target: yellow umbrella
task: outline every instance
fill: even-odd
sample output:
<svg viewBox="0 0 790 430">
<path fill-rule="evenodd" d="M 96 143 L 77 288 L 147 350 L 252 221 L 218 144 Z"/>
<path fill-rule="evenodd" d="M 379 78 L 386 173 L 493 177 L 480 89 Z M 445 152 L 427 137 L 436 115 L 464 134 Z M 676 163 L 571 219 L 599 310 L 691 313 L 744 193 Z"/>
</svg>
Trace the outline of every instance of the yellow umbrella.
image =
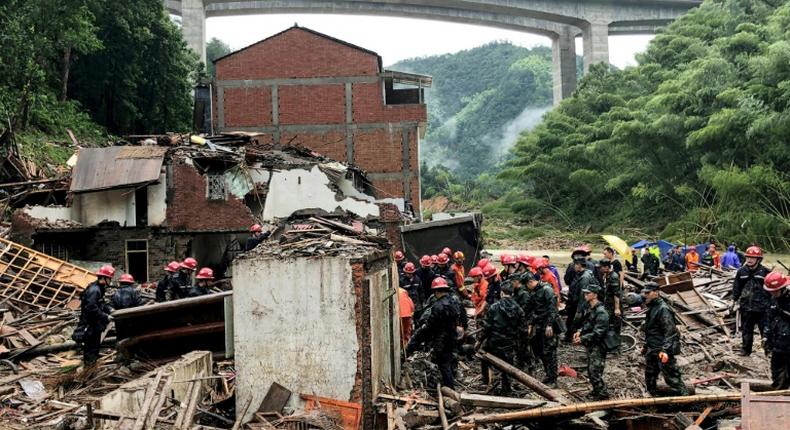
<svg viewBox="0 0 790 430">
<path fill-rule="evenodd" d="M 630 246 L 624 241 L 620 238 L 616 236 L 612 235 L 602 235 L 602 238 L 614 249 L 621 255 L 626 262 L 631 263 L 633 258 Z"/>
</svg>

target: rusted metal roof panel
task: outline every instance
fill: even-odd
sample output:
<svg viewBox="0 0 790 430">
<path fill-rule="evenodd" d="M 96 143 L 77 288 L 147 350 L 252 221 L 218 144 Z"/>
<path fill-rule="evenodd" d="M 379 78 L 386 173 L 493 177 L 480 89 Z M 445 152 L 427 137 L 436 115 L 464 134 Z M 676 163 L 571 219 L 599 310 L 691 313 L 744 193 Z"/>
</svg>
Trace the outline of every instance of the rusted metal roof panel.
<svg viewBox="0 0 790 430">
<path fill-rule="evenodd" d="M 125 187 L 151 182 L 158 181 L 167 148 L 154 146 L 128 147 L 116 146 L 105 148 L 86 148 L 79 151 L 77 163 L 73 170 L 70 190 L 75 193 Z"/>
</svg>

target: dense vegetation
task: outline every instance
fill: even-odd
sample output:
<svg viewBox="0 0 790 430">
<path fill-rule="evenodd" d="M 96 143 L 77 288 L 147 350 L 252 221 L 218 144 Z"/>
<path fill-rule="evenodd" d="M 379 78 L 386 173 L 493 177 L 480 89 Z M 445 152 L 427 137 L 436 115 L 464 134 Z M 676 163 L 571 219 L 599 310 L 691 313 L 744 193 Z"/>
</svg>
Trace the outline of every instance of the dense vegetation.
<svg viewBox="0 0 790 430">
<path fill-rule="evenodd" d="M 213 61 L 226 55 L 232 52 L 230 46 L 213 36 L 206 44 L 206 70 L 209 76 L 216 76 L 215 66 Z"/>
<path fill-rule="evenodd" d="M 0 114 L 2 121 L 1 131 L 9 127 L 21 136 L 33 137 L 26 149 L 42 143 L 35 136 L 45 139 L 58 135 L 65 140 L 65 128 L 71 128 L 81 141 L 102 140 L 106 134 L 145 133 L 189 130 L 191 125 L 191 98 L 192 84 L 200 67 L 195 55 L 188 50 L 179 30 L 169 19 L 160 0 L 111 1 L 107 0 L 4 0 L 0 5 Z"/>
<path fill-rule="evenodd" d="M 638 227 L 666 237 L 690 242 L 712 238 L 743 243 L 757 242 L 772 250 L 790 249 L 790 65 L 790 1 L 709 0 L 658 34 L 639 60 L 640 66 L 620 71 L 597 65 L 581 82 L 575 94 L 547 115 L 541 125 L 519 138 L 511 163 L 501 178 L 500 190 L 510 190 L 486 208 L 492 212 L 511 211 L 521 219 L 547 221 L 567 229 L 601 231 L 617 226 Z"/>
<path fill-rule="evenodd" d="M 489 172 L 503 157 L 515 142 L 518 132 L 537 123 L 541 115 L 552 105 L 551 49 L 543 47 L 529 49 L 502 42 L 498 42 L 452 54 L 406 60 L 390 66 L 392 69 L 430 75 L 434 78 L 433 87 L 427 90 L 429 122 L 426 136 L 422 144 L 421 157 L 426 163 L 424 170 L 427 178 L 444 175 L 458 176 L 454 183 L 462 181 L 471 186 L 469 181 L 484 172 Z M 433 195 L 435 190 L 429 178 L 424 194 Z"/>
</svg>

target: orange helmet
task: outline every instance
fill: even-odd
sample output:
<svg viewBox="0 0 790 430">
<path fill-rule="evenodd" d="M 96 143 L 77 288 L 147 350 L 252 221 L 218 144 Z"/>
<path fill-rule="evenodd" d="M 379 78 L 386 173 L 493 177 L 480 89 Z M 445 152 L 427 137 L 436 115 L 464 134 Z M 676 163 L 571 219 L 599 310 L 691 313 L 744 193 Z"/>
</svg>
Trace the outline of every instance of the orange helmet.
<svg viewBox="0 0 790 430">
<path fill-rule="evenodd" d="M 403 269 L 404 272 L 407 273 L 415 273 L 416 271 L 415 265 L 413 263 L 409 262 L 407 263 L 406 263 Z"/>
<path fill-rule="evenodd" d="M 746 257 L 763 258 L 763 254 L 762 249 L 758 246 L 751 246 L 747 248 L 745 255 Z"/>
<path fill-rule="evenodd" d="M 764 280 L 764 289 L 767 291 L 777 291 L 790 285 L 790 279 L 785 275 L 780 272 L 773 271 L 766 276 Z"/>
<path fill-rule="evenodd" d="M 167 264 L 167 266 L 163 269 L 168 272 L 174 273 L 178 271 L 180 267 L 180 263 L 176 261 L 172 261 Z"/>
<path fill-rule="evenodd" d="M 212 269 L 210 268 L 204 267 L 199 270 L 196 276 L 196 279 L 214 280 L 214 274 Z"/>
<path fill-rule="evenodd" d="M 433 290 L 444 289 L 448 289 L 450 288 L 446 279 L 442 277 L 437 277 L 432 281 L 431 288 Z"/>
<path fill-rule="evenodd" d="M 427 267 L 431 265 L 431 257 L 427 255 L 423 255 L 420 259 L 419 262 L 422 267 Z"/>
<path fill-rule="evenodd" d="M 444 265 L 448 263 L 449 262 L 449 258 L 447 254 L 442 253 L 438 255 L 437 258 L 436 262 L 441 265 Z"/>
<path fill-rule="evenodd" d="M 183 268 L 194 271 L 197 267 L 197 260 L 191 257 L 186 257 L 180 265 L 181 268 Z"/>
<path fill-rule="evenodd" d="M 250 227 L 250 232 L 254 233 L 258 232 L 262 232 L 262 227 L 261 225 L 256 223 Z"/>
<path fill-rule="evenodd" d="M 472 277 L 483 276 L 483 271 L 481 268 L 477 267 L 472 267 L 469 272 L 469 276 Z"/>
<path fill-rule="evenodd" d="M 115 272 L 115 268 L 110 265 L 102 265 L 95 273 L 96 276 L 101 277 L 111 278 L 114 276 Z"/>
<path fill-rule="evenodd" d="M 398 261 L 402 261 L 405 257 L 405 256 L 402 251 L 396 251 L 394 255 L 395 260 Z"/>
<path fill-rule="evenodd" d="M 119 283 L 124 284 L 134 284 L 135 280 L 131 274 L 129 274 L 125 273 L 121 275 L 119 279 Z"/>
<path fill-rule="evenodd" d="M 456 251 L 453 255 L 453 259 L 456 260 L 463 260 L 465 259 L 465 255 L 460 251 Z"/>
</svg>

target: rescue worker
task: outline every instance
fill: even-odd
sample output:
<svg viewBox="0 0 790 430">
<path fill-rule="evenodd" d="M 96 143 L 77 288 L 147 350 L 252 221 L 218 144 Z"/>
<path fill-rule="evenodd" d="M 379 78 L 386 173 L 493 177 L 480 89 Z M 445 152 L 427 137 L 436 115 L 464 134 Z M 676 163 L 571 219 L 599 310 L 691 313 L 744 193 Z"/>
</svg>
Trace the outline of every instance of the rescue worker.
<svg viewBox="0 0 790 430">
<path fill-rule="evenodd" d="M 626 261 L 626 270 L 630 272 L 637 273 L 639 273 L 637 263 L 638 262 L 637 253 L 635 249 L 631 249 L 631 261 Z"/>
<path fill-rule="evenodd" d="M 611 247 L 604 247 L 603 253 L 604 259 L 600 261 L 607 260 L 611 262 L 611 271 L 615 272 L 618 276 L 621 284 L 624 284 L 624 275 L 625 275 L 622 264 L 616 257 L 614 249 Z"/>
<path fill-rule="evenodd" d="M 549 256 L 548 255 L 544 255 L 541 257 L 545 260 L 546 266 L 552 273 L 557 281 L 557 285 L 560 291 L 563 289 L 562 279 L 559 274 L 559 272 L 556 266 L 552 264 L 551 265 L 551 260 Z"/>
<path fill-rule="evenodd" d="M 575 269 L 575 263 L 577 259 L 584 260 L 586 265 L 587 254 L 585 248 L 581 247 L 576 247 L 572 252 L 571 256 L 572 262 L 567 268 L 563 278 L 563 282 L 570 287 L 574 280 L 578 272 Z"/>
<path fill-rule="evenodd" d="M 720 256 L 716 249 L 715 244 L 710 244 L 706 251 L 702 256 L 700 262 L 701 263 L 707 266 L 716 268 L 720 268 Z"/>
<path fill-rule="evenodd" d="M 532 263 L 533 273 L 539 275 L 541 281 L 545 282 L 550 284 L 558 300 L 560 296 L 560 289 L 558 281 L 554 276 L 552 272 L 547 268 L 548 264 L 544 258 L 535 258 Z"/>
<path fill-rule="evenodd" d="M 584 315 L 582 328 L 573 335 L 573 343 L 585 345 L 587 353 L 587 371 L 592 387 L 591 396 L 597 400 L 607 399 L 609 395 L 603 376 L 607 352 L 604 341 L 608 327 L 609 316 L 600 300 L 601 290 L 597 284 L 589 284 L 582 291 L 585 300 L 588 304 L 590 310 Z"/>
<path fill-rule="evenodd" d="M 431 289 L 436 299 L 431 307 L 430 312 L 426 312 L 422 320 L 422 324 L 413 334 L 406 349 L 406 356 L 410 355 L 423 343 L 428 343 L 432 350 L 432 360 L 437 366 L 441 375 L 441 384 L 452 389 L 455 387 L 453 371 L 454 365 L 454 352 L 456 348 L 460 315 L 457 307 L 451 299 L 450 288 L 445 279 L 441 277 L 437 277 L 432 280 Z"/>
<path fill-rule="evenodd" d="M 572 282 L 569 287 L 569 291 L 565 308 L 567 313 L 566 320 L 566 325 L 567 329 L 565 337 L 565 341 L 569 343 L 572 341 L 572 335 L 577 328 L 575 324 L 581 324 L 575 320 L 578 314 L 581 318 L 580 311 L 583 307 L 583 295 L 582 291 L 587 287 L 595 282 L 592 272 L 588 270 L 586 257 L 578 254 L 573 264 L 576 273 L 572 278 Z"/>
<path fill-rule="evenodd" d="M 416 275 L 421 282 L 422 292 L 421 297 L 424 302 L 431 294 L 431 285 L 432 281 L 435 277 L 434 271 L 432 267 L 431 257 L 427 255 L 423 255 L 419 260 L 420 268 L 417 270 Z"/>
<path fill-rule="evenodd" d="M 104 265 L 95 273 L 97 280 L 89 284 L 87 288 L 81 293 L 81 311 L 78 325 L 72 337 L 76 342 L 83 344 L 83 364 L 87 367 L 95 364 L 99 357 L 101 337 L 110 320 L 111 310 L 104 301 L 104 295 L 116 271 L 111 265 Z"/>
<path fill-rule="evenodd" d="M 485 258 L 481 259 L 480 259 L 476 265 L 476 267 L 483 269 L 488 265 L 490 264 L 490 263 L 489 259 Z"/>
<path fill-rule="evenodd" d="M 214 274 L 211 268 L 204 267 L 199 270 L 196 276 L 196 281 L 194 286 L 190 289 L 188 293 L 188 297 L 197 297 L 210 294 L 211 292 L 209 289 L 211 281 L 215 280 L 214 279 Z"/>
<path fill-rule="evenodd" d="M 120 287 L 115 292 L 111 298 L 110 302 L 113 309 L 118 310 L 140 306 L 142 305 L 142 300 L 139 291 L 134 287 L 135 281 L 132 275 L 128 274 L 122 274 L 119 279 Z"/>
<path fill-rule="evenodd" d="M 465 269 L 464 265 L 465 257 L 462 251 L 456 251 L 453 255 L 453 263 L 451 269 L 455 276 L 455 284 L 461 297 L 467 300 L 470 296 L 468 292 L 464 286 L 465 277 Z"/>
<path fill-rule="evenodd" d="M 557 311 L 557 298 L 550 284 L 540 280 L 539 276 L 534 275 L 526 279 L 526 283 L 529 293 L 525 296 L 527 302 L 525 311 L 527 315 L 528 323 L 527 333 L 532 354 L 540 359 L 543 365 L 545 376 L 542 382 L 550 386 L 556 386 L 558 369 L 557 352 L 560 329 L 559 319 Z"/>
<path fill-rule="evenodd" d="M 437 257 L 437 264 L 434 273 L 437 276 L 441 276 L 445 278 L 450 286 L 453 293 L 456 294 L 458 293 L 457 284 L 456 285 L 455 274 L 449 264 L 450 260 L 449 256 L 441 252 Z M 463 282 L 461 285 L 463 286 Z"/>
<path fill-rule="evenodd" d="M 790 388 L 790 290 L 790 278 L 779 272 L 771 272 L 766 276 L 764 287 L 772 296 L 772 301 L 768 311 L 768 317 L 765 331 L 766 345 L 766 351 L 770 356 L 772 387 L 776 390 L 782 390 Z"/>
<path fill-rule="evenodd" d="M 514 292 L 512 284 L 506 281 L 501 285 L 501 299 L 489 307 L 482 325 L 482 332 L 476 348 L 484 347 L 485 351 L 513 365 L 519 339 L 526 334 L 526 322 L 525 313 L 512 297 Z M 511 393 L 510 379 L 506 373 L 501 374 L 501 393 L 506 395 Z M 487 385 L 490 383 L 489 376 L 489 365 L 485 360 L 481 360 L 482 375 L 483 383 Z"/>
<path fill-rule="evenodd" d="M 687 271 L 692 272 L 696 272 L 699 268 L 699 261 L 700 257 L 696 250 L 696 246 L 692 246 L 687 249 L 685 257 L 685 266 Z"/>
<path fill-rule="evenodd" d="M 409 294 L 409 291 L 399 286 L 399 310 L 401 325 L 401 335 L 402 345 L 407 345 L 413 332 L 413 320 L 415 308 L 414 303 Z"/>
<path fill-rule="evenodd" d="M 500 293 L 501 281 L 496 269 L 493 265 L 489 264 L 483 270 L 483 274 L 487 282 L 488 286 L 485 303 L 482 312 L 484 314 L 487 307 L 491 305 L 500 299 Z"/>
<path fill-rule="evenodd" d="M 725 253 L 722 257 L 721 261 L 721 265 L 722 269 L 736 270 L 741 267 L 741 263 L 737 254 L 735 251 L 735 245 L 730 245 Z"/>
<path fill-rule="evenodd" d="M 399 275 L 402 275 L 404 267 L 407 262 L 404 254 L 402 251 L 399 250 L 394 253 L 394 259 L 396 262 L 397 267 Z"/>
<path fill-rule="evenodd" d="M 448 257 L 452 255 L 452 250 L 448 247 L 444 247 L 441 252 L 448 256 Z"/>
<path fill-rule="evenodd" d="M 679 245 L 674 248 L 672 259 L 672 267 L 670 270 L 678 272 L 686 271 L 686 260 L 684 256 L 682 251 L 682 247 Z"/>
<path fill-rule="evenodd" d="M 178 275 L 176 279 L 178 286 L 174 291 L 175 299 L 187 297 L 193 284 L 192 277 L 193 274 L 197 268 L 197 261 L 191 257 L 186 257 L 180 264 Z"/>
<path fill-rule="evenodd" d="M 600 263 L 598 283 L 602 288 L 604 306 L 610 317 L 609 323 L 610 329 L 614 330 L 619 339 L 622 326 L 622 312 L 621 308 L 622 296 L 622 289 L 620 277 L 614 272 L 612 262 L 608 260 L 601 260 Z"/>
<path fill-rule="evenodd" d="M 662 374 L 673 395 L 688 395 L 688 391 L 682 379 L 682 373 L 678 366 L 676 357 L 680 352 L 680 334 L 676 327 L 676 322 L 672 312 L 659 294 L 659 286 L 654 282 L 648 282 L 641 291 L 648 309 L 643 327 L 645 334 L 645 344 L 642 349 L 642 353 L 645 357 L 645 379 L 648 392 L 653 396 L 657 396 L 657 381 L 659 373 Z"/>
<path fill-rule="evenodd" d="M 516 272 L 517 258 L 512 255 L 505 254 L 500 258 L 503 268 L 499 275 L 501 281 L 505 281 L 509 279 L 512 274 Z"/>
<path fill-rule="evenodd" d="M 431 268 L 435 270 L 438 263 L 438 255 L 436 254 L 430 256 L 431 262 Z"/>
<path fill-rule="evenodd" d="M 745 265 L 736 272 L 733 289 L 733 304 L 738 303 L 740 316 L 740 324 L 742 335 L 742 348 L 739 354 L 747 357 L 752 352 L 754 329 L 757 326 L 764 340 L 765 319 L 766 313 L 771 302 L 771 296 L 763 287 L 766 275 L 770 272 L 761 263 L 763 256 L 762 250 L 757 246 L 751 246 L 746 251 L 746 258 Z"/>
<path fill-rule="evenodd" d="M 270 236 L 271 232 L 266 232 L 264 233 L 261 225 L 256 223 L 250 227 L 250 233 L 253 235 L 247 239 L 244 247 L 244 251 L 250 251 L 256 247 Z"/>
<path fill-rule="evenodd" d="M 418 321 L 422 314 L 425 301 L 425 296 L 423 291 L 422 282 L 418 275 L 416 274 L 417 270 L 413 263 L 409 262 L 403 267 L 404 274 L 400 281 L 400 288 L 407 292 L 412 302 L 414 308 L 413 313 L 413 319 Z"/>
<path fill-rule="evenodd" d="M 524 254 L 520 254 L 517 258 L 517 264 L 515 273 L 521 275 L 525 273 L 530 271 L 530 264 L 531 260 L 530 256 Z"/>
<path fill-rule="evenodd" d="M 648 275 L 653 276 L 657 276 L 659 271 L 660 262 L 658 258 L 653 254 L 649 252 L 645 252 L 641 257 L 641 261 L 643 265 L 643 279 Z M 670 256 L 669 261 L 669 267 L 665 263 L 665 268 L 671 271 L 674 266 L 672 262 L 672 256 Z"/>
<path fill-rule="evenodd" d="M 475 309 L 475 316 L 481 315 L 485 306 L 488 287 L 488 281 L 484 278 L 482 269 L 478 267 L 474 267 L 470 269 L 469 275 L 473 280 L 471 296 L 471 300 Z"/>
<path fill-rule="evenodd" d="M 156 301 L 159 303 L 174 299 L 174 289 L 179 287 L 176 280 L 177 274 L 180 267 L 180 263 L 176 261 L 170 261 L 164 269 L 165 275 L 157 284 L 155 295 Z"/>
</svg>

